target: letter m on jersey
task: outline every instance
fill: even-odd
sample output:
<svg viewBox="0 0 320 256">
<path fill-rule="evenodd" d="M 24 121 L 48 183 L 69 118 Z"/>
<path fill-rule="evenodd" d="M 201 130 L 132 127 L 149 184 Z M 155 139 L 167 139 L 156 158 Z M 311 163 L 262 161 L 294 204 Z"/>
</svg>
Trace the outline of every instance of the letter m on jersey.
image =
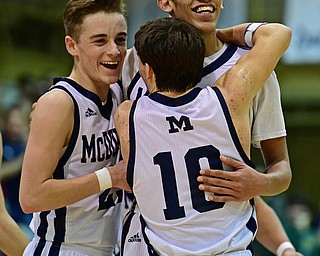
<svg viewBox="0 0 320 256">
<path fill-rule="evenodd" d="M 179 120 L 175 117 L 173 116 L 169 116 L 171 117 L 166 117 L 166 119 L 168 122 L 170 126 L 169 133 L 176 133 L 183 129 L 183 131 L 187 131 L 192 130 L 194 129 L 192 125 L 191 124 L 190 119 L 186 116 L 181 116 Z"/>
</svg>

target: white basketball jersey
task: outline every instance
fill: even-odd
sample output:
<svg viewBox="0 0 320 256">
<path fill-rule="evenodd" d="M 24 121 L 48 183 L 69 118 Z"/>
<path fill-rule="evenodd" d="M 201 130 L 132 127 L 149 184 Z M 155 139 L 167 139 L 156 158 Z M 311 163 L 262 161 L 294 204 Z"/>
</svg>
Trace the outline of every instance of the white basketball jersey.
<svg viewBox="0 0 320 256">
<path fill-rule="evenodd" d="M 128 163 L 127 180 L 133 191 L 143 217 L 142 223 L 146 225 L 143 231 L 144 237 L 160 255 L 219 255 L 223 254 L 238 255 L 252 255 L 251 250 L 252 242 L 257 228 L 256 217 L 253 201 L 218 203 L 207 201 L 205 193 L 199 189 L 197 179 L 200 169 L 206 168 L 230 170 L 219 159 L 220 154 L 234 158 L 247 164 L 253 166 L 243 149 L 238 138 L 224 99 L 218 88 L 207 87 L 203 89 L 197 87 L 187 94 L 175 99 L 156 93 L 141 98 L 134 102 L 130 115 L 130 153 Z"/>
<path fill-rule="evenodd" d="M 256 147 L 260 147 L 260 141 L 275 138 L 286 136 L 286 132 L 284 119 L 282 111 L 279 85 L 274 71 L 265 84 L 256 95 L 251 104 L 250 113 L 250 117 L 252 125 L 252 144 Z M 233 44 L 223 45 L 221 50 L 210 56 L 205 58 L 204 63 L 204 67 L 202 75 L 202 80 L 196 85 L 202 88 L 208 86 L 213 86 L 217 79 L 230 69 L 247 50 L 239 47 Z M 145 84 L 139 73 L 139 68 L 138 57 L 135 49 L 133 48 L 128 51 L 126 58 L 122 76 L 126 97 L 131 100 L 137 99 L 144 95 L 148 95 L 147 89 Z"/>
<path fill-rule="evenodd" d="M 51 90 L 61 90 L 68 94 L 74 106 L 74 126 L 70 142 L 59 162 L 53 174 L 53 179 L 67 179 L 82 176 L 93 172 L 104 167 L 113 165 L 118 161 L 120 152 L 119 145 L 114 124 L 113 116 L 117 107 L 123 99 L 121 94 L 122 90 L 116 85 L 112 85 L 109 92 L 106 104 L 102 104 L 98 96 L 82 87 L 72 80 L 68 78 L 61 78 Z M 108 252 L 113 250 L 118 241 L 118 233 L 120 226 L 120 203 L 122 199 L 122 191 L 112 188 L 91 196 L 71 205 L 59 209 L 43 212 L 35 213 L 30 226 L 36 235 L 40 238 L 40 242 L 51 241 L 58 249 L 61 244 L 68 245 L 68 244 L 89 255 L 113 255 Z M 44 249 L 39 245 L 38 252 Z"/>
</svg>

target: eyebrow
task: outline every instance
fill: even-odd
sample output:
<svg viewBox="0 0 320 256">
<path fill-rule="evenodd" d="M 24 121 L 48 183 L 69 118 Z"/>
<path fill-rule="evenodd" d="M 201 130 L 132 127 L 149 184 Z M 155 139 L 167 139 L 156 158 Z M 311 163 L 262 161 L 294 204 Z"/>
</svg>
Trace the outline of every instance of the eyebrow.
<svg viewBox="0 0 320 256">
<path fill-rule="evenodd" d="M 95 34 L 97 35 L 93 35 L 89 38 L 92 39 L 104 37 L 106 37 L 109 35 L 105 34 Z M 127 36 L 127 33 L 125 32 L 121 32 L 116 35 L 118 36 Z"/>
</svg>

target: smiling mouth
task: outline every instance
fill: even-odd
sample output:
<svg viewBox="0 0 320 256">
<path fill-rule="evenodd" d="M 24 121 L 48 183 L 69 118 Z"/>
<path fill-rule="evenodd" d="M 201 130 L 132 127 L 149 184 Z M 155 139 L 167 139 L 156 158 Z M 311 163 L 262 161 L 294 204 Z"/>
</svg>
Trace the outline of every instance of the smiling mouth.
<svg viewBox="0 0 320 256">
<path fill-rule="evenodd" d="M 215 10 L 216 9 L 212 6 L 200 6 L 202 7 L 197 7 L 193 9 L 194 12 L 199 13 L 213 13 Z"/>
<path fill-rule="evenodd" d="M 101 62 L 101 65 L 105 67 L 105 68 L 112 69 L 116 69 L 118 66 L 119 62 L 115 61 L 115 62 L 108 61 L 110 62 Z"/>
</svg>

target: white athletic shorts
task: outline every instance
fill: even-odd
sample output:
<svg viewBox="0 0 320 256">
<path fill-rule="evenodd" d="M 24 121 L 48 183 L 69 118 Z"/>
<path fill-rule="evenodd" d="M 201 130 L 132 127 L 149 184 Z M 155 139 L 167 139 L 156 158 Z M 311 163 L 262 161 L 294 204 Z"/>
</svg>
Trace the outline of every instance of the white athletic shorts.
<svg viewBox="0 0 320 256">
<path fill-rule="evenodd" d="M 35 237 L 28 245 L 24 251 L 23 256 L 94 256 L 113 256 L 120 255 L 115 252 L 120 250 L 117 248 L 110 251 L 106 250 L 103 251 L 88 247 L 89 246 L 75 244 L 71 245 L 62 243 L 61 246 L 56 245 L 51 242 L 47 241 L 44 242 L 40 242 L 38 237 Z"/>
<path fill-rule="evenodd" d="M 150 245 L 149 241 L 145 240 L 146 238 L 143 234 L 139 208 L 136 205 L 135 200 L 131 206 L 131 210 L 127 212 L 126 216 L 124 218 L 122 227 L 121 250 L 121 256 L 158 256 L 159 254 L 154 251 L 152 246 Z"/>
<path fill-rule="evenodd" d="M 121 256 L 159 256 L 159 254 L 155 251 L 153 247 L 144 233 L 143 230 L 145 226 L 145 223 L 136 204 L 134 199 L 130 212 L 129 210 L 123 220 L 122 230 L 121 247 Z M 247 249 L 242 251 L 238 251 L 224 254 L 226 256 L 236 256 L 253 255 Z"/>
</svg>

